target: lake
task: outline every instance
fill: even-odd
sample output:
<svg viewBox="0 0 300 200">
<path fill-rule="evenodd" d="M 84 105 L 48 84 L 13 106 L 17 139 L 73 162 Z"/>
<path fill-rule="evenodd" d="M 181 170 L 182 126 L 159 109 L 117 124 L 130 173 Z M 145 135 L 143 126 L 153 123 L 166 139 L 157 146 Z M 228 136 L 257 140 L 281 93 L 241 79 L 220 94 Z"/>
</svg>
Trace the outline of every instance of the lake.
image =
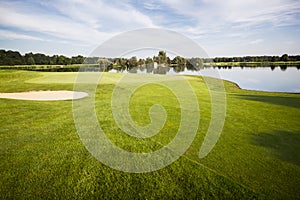
<svg viewBox="0 0 300 200">
<path fill-rule="evenodd" d="M 299 67 L 289 67 L 285 68 L 281 67 L 225 67 L 227 68 L 210 67 L 201 69 L 198 71 L 185 69 L 177 71 L 173 68 L 163 67 L 156 71 L 149 71 L 146 69 L 137 69 L 130 72 L 137 73 L 156 73 L 161 74 L 176 75 L 180 74 L 185 75 L 197 75 L 213 77 L 231 81 L 236 83 L 243 89 L 255 90 L 275 92 L 279 92 L 300 93 L 300 72 Z M 116 72 L 116 70 L 110 70 L 110 72 Z M 126 70 L 122 72 L 128 73 Z"/>
</svg>

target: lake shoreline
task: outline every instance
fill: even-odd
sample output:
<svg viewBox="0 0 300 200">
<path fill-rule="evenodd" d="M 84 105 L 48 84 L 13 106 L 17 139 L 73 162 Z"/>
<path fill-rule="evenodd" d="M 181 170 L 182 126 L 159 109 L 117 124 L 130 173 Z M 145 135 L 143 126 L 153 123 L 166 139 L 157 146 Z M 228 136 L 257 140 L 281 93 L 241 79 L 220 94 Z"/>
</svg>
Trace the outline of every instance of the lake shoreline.
<svg viewBox="0 0 300 200">
<path fill-rule="evenodd" d="M 146 69 L 138 69 L 134 71 L 126 71 L 128 70 L 118 71 L 113 69 L 108 72 L 113 73 L 149 74 L 158 74 L 162 73 L 161 75 L 165 74 L 167 75 L 204 76 L 216 78 L 231 82 L 237 85 L 237 87 L 244 90 L 255 91 L 270 92 L 274 92 L 292 94 L 299 94 L 300 90 L 299 85 L 300 85 L 299 76 L 300 70 L 296 69 L 295 66 L 290 66 L 285 69 L 277 67 L 276 68 L 264 67 L 255 67 L 257 68 L 249 67 L 242 68 L 234 67 L 230 68 L 222 67 L 208 67 L 197 71 L 185 69 L 182 71 L 177 72 L 173 67 L 163 67 L 162 71 L 158 68 L 150 72 Z M 265 85 L 270 85 L 275 84 L 276 86 L 269 88 Z M 39 70 L 36 72 L 42 72 L 49 73 L 48 71 Z M 66 73 L 77 73 L 75 72 L 67 72 L 63 71 Z M 62 71 L 55 71 L 58 73 L 62 73 Z M 15 71 L 13 70 L 6 70 L 8 71 Z M 20 70 L 23 71 L 29 71 L 27 70 Z M 283 83 L 278 83 L 281 81 Z M 1 71 L 6 71 L 4 70 L 0 70 Z"/>
</svg>

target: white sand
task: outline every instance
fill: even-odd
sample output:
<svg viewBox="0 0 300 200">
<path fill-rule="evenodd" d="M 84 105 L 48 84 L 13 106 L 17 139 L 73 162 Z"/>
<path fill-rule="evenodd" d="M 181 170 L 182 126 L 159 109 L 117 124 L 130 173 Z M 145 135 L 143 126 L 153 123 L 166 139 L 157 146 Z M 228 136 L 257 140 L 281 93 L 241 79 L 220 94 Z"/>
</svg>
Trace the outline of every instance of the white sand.
<svg viewBox="0 0 300 200">
<path fill-rule="evenodd" d="M 29 100 L 46 101 L 65 100 L 80 99 L 85 97 L 89 95 L 88 94 L 84 92 L 64 91 L 31 91 L 29 92 L 7 93 L 0 93 L 0 98 L 16 99 L 23 100 Z"/>
</svg>

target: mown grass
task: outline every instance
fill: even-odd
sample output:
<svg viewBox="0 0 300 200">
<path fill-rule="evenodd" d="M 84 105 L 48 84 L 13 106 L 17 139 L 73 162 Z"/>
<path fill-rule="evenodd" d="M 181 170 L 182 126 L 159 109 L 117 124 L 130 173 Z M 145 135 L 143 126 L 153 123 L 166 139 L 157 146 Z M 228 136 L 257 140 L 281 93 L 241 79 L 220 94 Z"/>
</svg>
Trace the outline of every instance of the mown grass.
<svg viewBox="0 0 300 200">
<path fill-rule="evenodd" d="M 50 65 L 0 65 L 0 70 L 22 70 L 33 71 L 52 72 L 77 72 L 80 68 L 83 69 L 88 69 L 90 70 L 100 65 L 96 64 L 77 64 L 59 65 L 52 65 L 48 64 Z"/>
<path fill-rule="evenodd" d="M 265 61 L 267 62 L 219 62 L 203 63 L 204 66 L 211 66 L 222 67 L 224 66 L 229 67 L 227 66 L 236 67 L 241 67 L 239 66 L 248 67 L 275 67 L 279 66 L 294 67 L 299 67 L 300 63 L 300 61 L 283 61 L 269 62 Z"/>
<path fill-rule="evenodd" d="M 264 92 L 241 90 L 233 83 L 225 82 L 227 101 L 227 112 L 225 124 L 222 134 L 217 144 L 207 157 L 199 159 L 198 154 L 210 121 L 211 104 L 208 90 L 201 77 L 187 77 L 196 94 L 199 102 L 201 119 L 196 138 L 186 153 L 174 163 L 160 170 L 148 173 L 135 174 L 118 171 L 106 166 L 94 158 L 85 148 L 76 132 L 72 111 L 72 101 L 56 101 L 46 102 L 0 99 L 0 199 L 100 199 L 104 198 L 123 199 L 255 199 L 295 199 L 300 198 L 299 190 L 300 180 L 300 125 L 299 94 L 270 93 Z M 130 110 L 133 119 L 137 124 L 144 125 L 149 122 L 148 108 L 154 103 L 160 103 L 165 106 L 168 116 L 165 126 L 159 134 L 148 139 L 136 139 L 125 134 L 117 127 L 112 115 L 111 106 L 111 96 L 117 81 L 121 78 L 122 74 L 105 73 L 101 83 L 96 92 L 96 110 L 99 122 L 109 138 L 120 147 L 129 151 L 138 152 L 147 152 L 158 149 L 169 142 L 175 135 L 179 125 L 180 115 L 179 105 L 174 96 L 169 90 L 159 85 L 152 84 L 143 86 L 136 91 L 131 99 Z M 6 92 L 38 90 L 72 90 L 76 73 L 50 73 L 15 71 L 0 71 L 0 92 Z"/>
</svg>

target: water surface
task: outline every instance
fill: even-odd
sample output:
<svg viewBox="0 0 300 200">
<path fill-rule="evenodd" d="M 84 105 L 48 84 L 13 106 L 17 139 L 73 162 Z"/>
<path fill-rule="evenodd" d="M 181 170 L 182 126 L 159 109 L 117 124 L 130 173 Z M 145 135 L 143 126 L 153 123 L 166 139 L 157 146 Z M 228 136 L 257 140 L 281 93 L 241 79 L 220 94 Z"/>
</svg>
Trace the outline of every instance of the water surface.
<svg viewBox="0 0 300 200">
<path fill-rule="evenodd" d="M 231 67 L 223 68 L 211 67 L 205 68 L 198 70 L 189 70 L 185 68 L 180 70 L 170 67 L 159 67 L 151 70 L 143 68 L 140 68 L 130 71 L 130 73 L 147 73 L 151 74 L 155 73 L 159 74 L 176 75 L 180 74 L 185 75 L 192 75 L 207 76 L 217 78 L 219 78 L 233 82 L 239 85 L 243 89 L 255 90 L 275 92 L 279 92 L 300 93 L 300 72 L 299 68 L 295 67 L 243 67 Z M 110 72 L 118 72 L 115 70 L 110 70 Z M 129 73 L 125 69 L 124 73 Z"/>
<path fill-rule="evenodd" d="M 300 71 L 295 67 L 289 67 L 285 69 L 281 69 L 280 67 L 276 67 L 274 70 L 269 67 L 258 67 L 254 68 L 250 67 L 245 68 L 235 67 L 230 68 L 232 69 L 216 68 L 206 68 L 202 70 L 198 71 L 191 71 L 185 70 L 179 74 L 191 74 L 195 75 L 200 74 L 211 77 L 220 78 L 234 82 L 244 89 L 277 92 L 281 92 L 300 93 Z M 219 72 L 219 77 L 215 75 Z"/>
</svg>

